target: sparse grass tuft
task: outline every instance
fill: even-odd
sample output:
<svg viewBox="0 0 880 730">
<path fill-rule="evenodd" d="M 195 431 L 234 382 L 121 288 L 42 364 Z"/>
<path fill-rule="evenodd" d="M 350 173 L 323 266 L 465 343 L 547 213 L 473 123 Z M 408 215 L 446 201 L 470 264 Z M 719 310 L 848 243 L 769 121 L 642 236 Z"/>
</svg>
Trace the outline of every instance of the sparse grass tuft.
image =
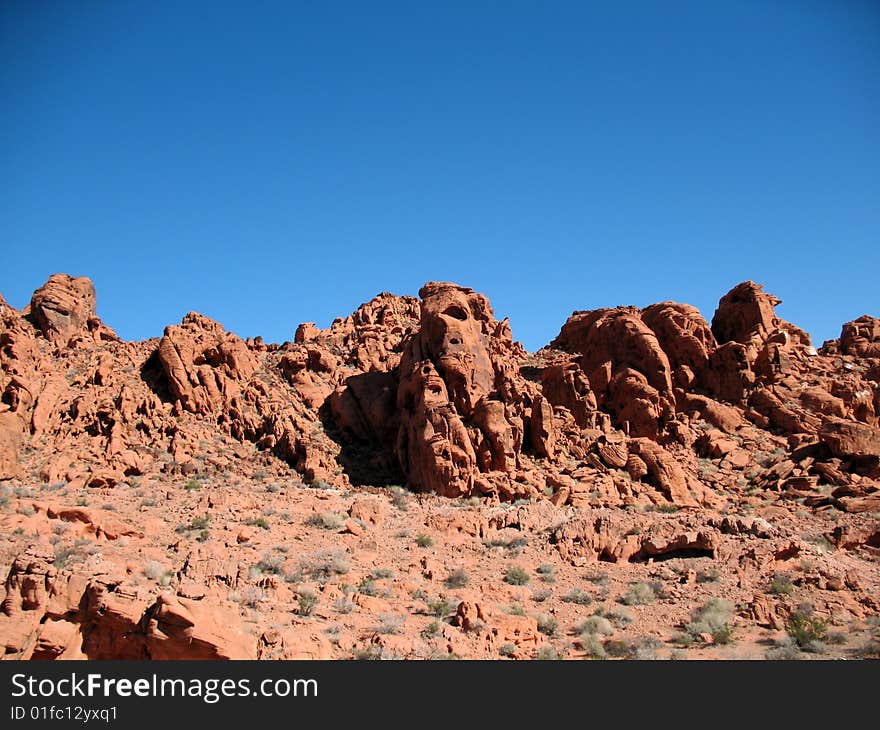
<svg viewBox="0 0 880 730">
<path fill-rule="evenodd" d="M 323 550 L 302 556 L 300 560 L 300 569 L 302 573 L 308 575 L 317 580 L 327 580 L 333 576 L 346 574 L 352 568 L 347 555 L 343 550 L 330 550 Z"/>
<path fill-rule="evenodd" d="M 464 588 L 468 583 L 469 579 L 466 571 L 462 568 L 457 568 L 449 573 L 445 580 L 445 583 L 448 588 Z"/>
<path fill-rule="evenodd" d="M 456 606 L 455 604 L 443 598 L 440 598 L 426 602 L 430 614 L 438 617 L 443 618 L 451 614 L 455 610 Z"/>
<path fill-rule="evenodd" d="M 539 632 L 551 637 L 555 636 L 557 634 L 558 626 L 558 621 L 553 615 L 540 613 L 535 615 Z"/>
<path fill-rule="evenodd" d="M 422 630 L 421 634 L 422 638 L 429 640 L 440 636 L 442 632 L 442 624 L 437 621 L 432 621 Z"/>
<path fill-rule="evenodd" d="M 156 561 L 148 561 L 144 567 L 143 572 L 146 578 L 150 580 L 156 580 L 166 573 L 166 571 L 163 565 Z"/>
<path fill-rule="evenodd" d="M 773 648 L 765 652 L 765 659 L 773 661 L 790 661 L 800 659 L 800 652 L 794 640 L 790 637 L 787 637 L 777 642 Z"/>
<path fill-rule="evenodd" d="M 308 517 L 306 521 L 306 525 L 332 531 L 336 531 L 341 529 L 345 523 L 346 519 L 344 515 L 333 512 L 314 514 Z"/>
<path fill-rule="evenodd" d="M 656 595 L 654 590 L 649 583 L 639 582 L 631 585 L 628 591 L 624 594 L 620 596 L 618 600 L 625 605 L 648 605 L 652 603 L 656 600 Z"/>
<path fill-rule="evenodd" d="M 575 632 L 582 635 L 594 635 L 599 634 L 609 636 L 614 633 L 614 629 L 610 621 L 602 616 L 594 615 L 588 617 L 579 623 L 574 628 Z"/>
<path fill-rule="evenodd" d="M 388 488 L 391 496 L 391 501 L 393 505 L 402 511 L 407 511 L 411 497 L 411 494 L 404 488 L 400 486 L 392 486 Z"/>
<path fill-rule="evenodd" d="M 712 598 L 701 608 L 695 611 L 692 616 L 692 622 L 687 625 L 686 630 L 695 640 L 704 634 L 710 635 L 715 644 L 730 644 L 733 640 L 733 632 L 731 622 L 735 606 L 730 600 L 718 598 Z"/>
<path fill-rule="evenodd" d="M 553 646 L 543 646 L 537 650 L 535 659 L 541 661 L 556 661 L 560 659 L 558 651 Z"/>
<path fill-rule="evenodd" d="M 300 592 L 297 599 L 298 605 L 298 614 L 302 616 L 307 616 L 311 615 L 319 600 L 316 594 L 307 590 L 305 590 Z"/>
<path fill-rule="evenodd" d="M 718 568 L 713 567 L 707 570 L 698 572 L 696 579 L 698 583 L 705 583 L 716 582 L 721 578 L 721 574 Z"/>
<path fill-rule="evenodd" d="M 258 527 L 265 530 L 269 530 L 270 528 L 269 522 L 263 517 L 256 518 L 252 518 L 243 523 L 248 526 Z"/>
<path fill-rule="evenodd" d="M 586 658 L 602 660 L 607 658 L 607 653 L 602 642 L 595 633 L 581 635 L 579 643 L 585 653 Z"/>
<path fill-rule="evenodd" d="M 583 606 L 591 604 L 594 600 L 591 594 L 588 593 L 579 588 L 575 587 L 563 597 L 563 601 Z"/>
<path fill-rule="evenodd" d="M 769 588 L 769 592 L 774 595 L 789 595 L 794 591 L 794 586 L 790 575 L 783 573 L 778 573 L 772 578 Z"/>
<path fill-rule="evenodd" d="M 404 620 L 400 615 L 386 613 L 379 616 L 379 621 L 375 628 L 376 632 L 382 634 L 399 634 L 403 632 Z"/>
<path fill-rule="evenodd" d="M 814 610 L 811 604 L 805 603 L 798 606 L 786 623 L 785 628 L 787 633 L 801 650 L 814 653 L 821 653 L 824 649 L 822 642 L 826 639 L 827 627 L 825 621 L 814 615 Z"/>
<path fill-rule="evenodd" d="M 266 553 L 257 565 L 261 572 L 271 574 L 279 575 L 283 574 L 283 568 L 285 561 L 285 556 L 271 553 Z"/>
<path fill-rule="evenodd" d="M 529 582 L 530 577 L 527 571 L 521 567 L 517 566 L 510 566 L 506 572 L 504 580 L 509 584 L 517 586 L 521 586 L 525 585 Z"/>
</svg>

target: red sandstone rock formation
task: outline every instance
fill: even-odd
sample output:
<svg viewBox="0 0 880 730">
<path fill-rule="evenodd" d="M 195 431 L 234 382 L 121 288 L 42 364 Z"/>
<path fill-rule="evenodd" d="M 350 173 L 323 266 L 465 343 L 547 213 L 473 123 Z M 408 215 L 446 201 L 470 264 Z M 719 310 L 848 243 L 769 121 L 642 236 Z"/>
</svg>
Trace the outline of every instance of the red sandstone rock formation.
<svg viewBox="0 0 880 730">
<path fill-rule="evenodd" d="M 294 340 L 280 345 L 241 339 L 206 317 L 192 312 L 158 339 L 123 343 L 96 316 L 94 288 L 88 280 L 55 274 L 20 313 L 0 298 L 0 488 L 8 501 L 12 486 L 28 480 L 58 491 L 59 497 L 15 495 L 16 513 L 6 521 L 41 541 L 11 562 L 0 623 L 8 656 L 42 658 L 156 658 L 325 657 L 335 652 L 326 637 L 302 624 L 246 635 L 225 595 L 246 585 L 248 569 L 228 557 L 230 550 L 259 543 L 263 523 L 258 517 L 229 533 L 227 541 L 186 548 L 186 537 L 168 539 L 165 550 L 181 552 L 181 567 L 158 594 L 141 586 L 120 556 L 126 541 L 140 542 L 169 527 L 64 498 L 63 492 L 110 493 L 143 480 L 146 502 L 179 499 L 166 487 L 170 479 L 196 477 L 187 521 L 222 511 L 228 519 L 260 506 L 261 498 L 238 481 L 296 476 L 315 486 L 406 484 L 413 491 L 497 501 L 531 500 L 533 508 L 475 514 L 460 509 L 428 518 L 430 528 L 482 538 L 504 529 L 532 529 L 535 517 L 563 560 L 634 562 L 692 555 L 720 558 L 738 539 L 776 540 L 778 528 L 748 518 L 702 518 L 733 498 L 796 502 L 818 512 L 833 507 L 855 520 L 880 510 L 880 328 L 868 315 L 843 325 L 841 337 L 816 352 L 805 333 L 776 316 L 777 299 L 749 281 L 723 296 L 710 326 L 695 308 L 674 302 L 574 313 L 549 348 L 529 355 L 513 340 L 507 320 L 498 321 L 484 295 L 450 283 L 426 283 L 417 299 L 383 293 L 324 330 L 307 323 L 297 328 Z M 514 652 L 533 651 L 539 641 L 531 619 L 506 618 L 474 601 L 462 601 L 453 624 L 492 651 L 511 644 Z M 368 497 L 347 507 L 334 539 L 370 540 L 389 518 L 384 500 Z M 116 557 L 104 562 L 99 550 L 71 571 L 46 540 L 90 540 Z M 869 522 L 855 522 L 831 536 L 843 549 L 874 550 L 877 531 Z M 743 570 L 798 554 L 790 542 L 739 555 Z M 257 600 L 293 601 L 293 590 L 271 573 L 252 586 Z M 633 514 L 683 509 L 673 528 L 660 523 L 632 532 Z M 824 586 L 854 585 L 829 568 L 814 580 Z M 782 621 L 757 598 L 752 613 L 771 623 Z M 223 482 L 227 491 L 199 491 L 199 478 Z M 381 598 L 358 594 L 356 604 L 384 610 Z M 376 634 L 378 649 L 390 650 L 395 640 Z M 572 509 L 579 516 L 559 526 L 555 521 Z M 443 633 L 452 647 L 461 637 Z M 396 650 L 414 650 L 408 638 Z"/>
</svg>

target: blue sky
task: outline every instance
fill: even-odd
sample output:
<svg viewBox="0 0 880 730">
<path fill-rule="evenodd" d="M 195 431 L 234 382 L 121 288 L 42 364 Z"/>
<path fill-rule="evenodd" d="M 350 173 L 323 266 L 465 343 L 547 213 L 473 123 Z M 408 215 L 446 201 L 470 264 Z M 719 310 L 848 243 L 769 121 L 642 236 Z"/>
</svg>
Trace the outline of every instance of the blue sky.
<svg viewBox="0 0 880 730">
<path fill-rule="evenodd" d="M 741 279 L 754 278 L 783 299 L 780 315 L 809 330 L 817 343 L 839 334 L 840 324 L 865 313 L 880 314 L 880 4 L 872 0 L 545 2 L 340 3 L 4 0 L 0 9 L 0 292 L 18 308 L 53 271 L 87 275 L 96 282 L 99 314 L 129 340 L 155 336 L 192 309 L 212 316 L 240 335 L 289 340 L 301 320 L 325 326 L 382 290 L 414 295 L 426 280 L 452 280 L 488 294 L 499 317 L 510 316 L 514 336 L 532 350 L 550 341 L 572 310 L 673 299 L 694 304 L 710 319 L 720 296 Z"/>
</svg>

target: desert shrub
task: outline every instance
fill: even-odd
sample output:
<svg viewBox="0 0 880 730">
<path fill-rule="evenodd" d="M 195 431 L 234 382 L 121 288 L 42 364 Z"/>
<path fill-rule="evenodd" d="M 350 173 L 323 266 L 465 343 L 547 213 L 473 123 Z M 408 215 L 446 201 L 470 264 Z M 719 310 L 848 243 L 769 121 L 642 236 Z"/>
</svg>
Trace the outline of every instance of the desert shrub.
<svg viewBox="0 0 880 730">
<path fill-rule="evenodd" d="M 499 654 L 504 657 L 511 658 L 515 656 L 516 652 L 516 648 L 514 644 L 507 643 L 502 645 L 499 649 Z"/>
<path fill-rule="evenodd" d="M 427 606 L 430 613 L 433 615 L 441 618 L 450 615 L 455 609 L 457 605 L 443 598 L 439 598 L 427 602 Z"/>
<path fill-rule="evenodd" d="M 342 575 L 347 573 L 351 567 L 347 554 L 342 550 L 331 549 L 318 551 L 301 557 L 300 562 L 300 569 L 302 573 L 318 580 L 327 580 L 335 575 Z"/>
<path fill-rule="evenodd" d="M 399 634 L 403 632 L 404 620 L 401 616 L 395 614 L 385 613 L 378 617 L 378 623 L 375 628 L 376 632 L 382 634 Z"/>
<path fill-rule="evenodd" d="M 302 616 L 310 616 L 319 601 L 319 600 L 316 594 L 310 591 L 303 591 L 299 593 L 297 600 L 298 604 L 298 614 Z"/>
<path fill-rule="evenodd" d="M 270 525 L 268 521 L 265 517 L 260 517 L 256 518 L 252 518 L 243 523 L 248 526 L 258 527 L 265 530 L 270 530 Z"/>
<path fill-rule="evenodd" d="M 155 580 L 161 577 L 165 572 L 165 568 L 158 561 L 148 561 L 144 567 L 143 572 L 146 578 L 150 580 Z"/>
<path fill-rule="evenodd" d="M 356 606 L 349 595 L 344 595 L 336 600 L 333 605 L 334 610 L 343 614 L 348 614 L 355 610 Z"/>
<path fill-rule="evenodd" d="M 442 633 L 442 626 L 440 622 L 436 621 L 432 621 L 421 631 L 421 636 L 426 639 L 434 639 Z"/>
<path fill-rule="evenodd" d="M 469 579 L 467 573 L 463 568 L 457 568 L 449 573 L 445 580 L 446 586 L 450 588 L 461 588 L 467 586 Z"/>
<path fill-rule="evenodd" d="M 246 586 L 243 590 L 234 592 L 230 596 L 231 600 L 251 608 L 256 608 L 265 598 L 265 594 L 263 590 L 256 586 Z"/>
<path fill-rule="evenodd" d="M 718 568 L 713 567 L 707 570 L 698 572 L 697 577 L 697 582 L 702 583 L 717 582 L 720 578 L 721 574 Z"/>
<path fill-rule="evenodd" d="M 528 572 L 524 569 L 518 566 L 510 566 L 506 572 L 504 580 L 509 584 L 517 586 L 521 586 L 527 584 L 530 579 Z"/>
<path fill-rule="evenodd" d="M 434 542 L 430 536 L 426 534 L 419 534 L 416 538 L 416 543 L 418 547 L 423 548 L 427 548 L 433 546 Z"/>
<path fill-rule="evenodd" d="M 594 615 L 588 617 L 577 624 L 574 628 L 576 633 L 583 635 L 592 635 L 599 634 L 609 636 L 614 633 L 614 629 L 610 621 L 602 616 Z"/>
<path fill-rule="evenodd" d="M 547 614 L 540 613 L 535 615 L 538 629 L 541 633 L 551 637 L 556 635 L 558 627 L 558 621 L 554 616 Z"/>
<path fill-rule="evenodd" d="M 306 521 L 306 525 L 333 531 L 341 529 L 345 523 L 346 519 L 345 516 L 334 512 L 328 512 L 326 513 L 314 514 L 309 516 Z"/>
<path fill-rule="evenodd" d="M 701 608 L 696 610 L 692 615 L 692 620 L 686 627 L 687 632 L 696 639 L 703 634 L 711 635 L 714 643 L 721 644 L 731 643 L 733 636 L 731 623 L 735 606 L 731 601 L 719 598 L 712 598 Z"/>
<path fill-rule="evenodd" d="M 62 568 L 75 563 L 82 561 L 84 557 L 83 551 L 80 547 L 73 545 L 56 545 L 55 550 L 55 555 L 53 563 L 57 568 Z"/>
<path fill-rule="evenodd" d="M 792 613 L 785 625 L 786 632 L 801 650 L 815 653 L 819 653 L 823 650 L 822 643 L 825 639 L 827 629 L 825 621 L 815 616 L 812 605 L 805 603 L 798 606 L 796 610 Z"/>
<path fill-rule="evenodd" d="M 483 544 L 487 547 L 494 548 L 503 548 L 514 553 L 520 552 L 524 547 L 528 545 L 528 538 L 524 536 L 517 536 L 512 538 L 496 537 L 485 540 Z"/>
<path fill-rule="evenodd" d="M 679 632 L 672 636 L 672 642 L 678 646 L 686 648 L 692 646 L 696 640 L 690 633 L 684 632 Z"/>
<path fill-rule="evenodd" d="M 605 649 L 610 656 L 626 659 L 637 660 L 643 660 L 654 659 L 656 654 L 656 649 L 663 645 L 656 637 L 640 637 L 636 639 L 628 639 L 610 640 L 604 643 Z"/>
<path fill-rule="evenodd" d="M 787 637 L 776 642 L 774 647 L 765 652 L 765 659 L 773 661 L 790 661 L 800 659 L 800 652 L 796 643 L 791 637 Z"/>
<path fill-rule="evenodd" d="M 592 595 L 576 587 L 569 591 L 563 598 L 563 601 L 579 605 L 588 605 L 592 603 L 594 599 L 593 599 Z"/>
<path fill-rule="evenodd" d="M 609 577 L 607 573 L 601 572 L 593 572 L 585 575 L 585 580 L 595 585 L 606 585 L 609 581 Z"/>
<path fill-rule="evenodd" d="M 285 557 L 282 555 L 266 553 L 257 565 L 258 568 L 264 573 L 279 575 L 283 574 L 283 568 L 285 561 Z"/>
<path fill-rule="evenodd" d="M 679 508 L 675 504 L 669 503 L 665 503 L 656 506 L 656 511 L 663 513 L 673 513 L 678 512 Z M 711 472 L 713 470 L 707 470 Z"/>
<path fill-rule="evenodd" d="M 656 599 L 656 595 L 654 590 L 650 584 L 641 582 L 631 585 L 628 591 L 617 599 L 625 605 L 647 605 L 653 603 Z"/>
<path fill-rule="evenodd" d="M 578 642 L 585 653 L 587 658 L 596 659 L 603 659 L 607 658 L 607 653 L 602 642 L 595 633 L 589 633 L 581 636 Z"/>
<path fill-rule="evenodd" d="M 360 648 L 355 652 L 354 657 L 355 660 L 364 661 L 372 661 L 381 660 L 383 657 L 383 648 L 375 644 L 371 644 Z"/>
<path fill-rule="evenodd" d="M 184 489 L 188 491 L 193 491 L 200 490 L 203 486 L 196 478 L 191 478 L 184 484 Z"/>
<path fill-rule="evenodd" d="M 609 608 L 600 608 L 595 611 L 593 615 L 607 618 L 616 628 L 625 628 L 635 620 L 632 612 L 622 606 L 613 606 Z"/>
<path fill-rule="evenodd" d="M 507 608 L 506 612 L 510 615 L 525 616 L 526 614 L 525 609 L 519 605 L 513 604 Z"/>
<path fill-rule="evenodd" d="M 409 505 L 411 494 L 404 488 L 400 486 L 391 486 L 388 490 L 391 497 L 391 501 L 393 505 L 402 511 L 406 511 Z"/>
<path fill-rule="evenodd" d="M 543 661 L 555 661 L 561 659 L 558 652 L 553 646 L 543 646 L 536 652 L 536 660 Z"/>
<path fill-rule="evenodd" d="M 362 580 L 358 586 L 358 593 L 368 596 L 376 596 L 379 594 L 379 590 L 375 583 L 371 578 L 367 577 Z"/>
<path fill-rule="evenodd" d="M 547 564 L 542 564 L 536 569 L 536 573 L 540 576 L 541 580 L 547 583 L 553 583 L 556 579 L 553 565 Z"/>
<path fill-rule="evenodd" d="M 534 602 L 542 603 L 552 597 L 552 590 L 545 588 L 544 589 L 534 590 L 531 597 Z"/>
<path fill-rule="evenodd" d="M 769 586 L 769 593 L 776 595 L 789 595 L 794 591 L 794 586 L 790 575 L 783 573 L 777 573 L 772 579 Z"/>
<path fill-rule="evenodd" d="M 394 572 L 391 568 L 378 568 L 371 571 L 370 577 L 374 580 L 381 580 L 393 578 Z"/>
</svg>

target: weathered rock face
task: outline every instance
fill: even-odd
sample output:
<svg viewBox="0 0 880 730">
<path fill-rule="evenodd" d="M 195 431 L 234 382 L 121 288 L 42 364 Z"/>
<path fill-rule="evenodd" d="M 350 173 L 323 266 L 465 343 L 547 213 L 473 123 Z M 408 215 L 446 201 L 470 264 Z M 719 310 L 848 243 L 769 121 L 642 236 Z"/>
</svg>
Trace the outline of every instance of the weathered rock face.
<svg viewBox="0 0 880 730">
<path fill-rule="evenodd" d="M 521 350 L 512 340 L 507 322 L 496 321 L 487 299 L 469 289 L 446 283 L 428 283 L 420 292 L 422 300 L 419 332 L 410 339 L 401 361 L 397 402 L 400 421 L 397 450 L 403 472 L 414 488 L 450 496 L 473 494 L 477 472 L 496 472 L 505 476 L 516 469 L 523 440 L 525 407 L 525 383 L 515 370 L 515 361 Z M 541 438 L 545 444 L 551 438 L 552 424 L 544 421 Z M 486 491 L 485 482 L 478 489 Z"/>
<path fill-rule="evenodd" d="M 684 386 L 689 385 L 689 377 L 683 369 L 689 369 L 696 377 L 701 377 L 709 365 L 709 358 L 718 345 L 709 325 L 697 309 L 690 305 L 671 302 L 664 302 L 649 306 L 641 311 L 641 319 L 654 333 L 673 370 L 673 376 L 676 385 Z"/>
<path fill-rule="evenodd" d="M 18 454 L 24 439 L 24 424 L 14 412 L 0 413 L 0 482 L 21 476 L 21 470 L 18 460 Z"/>
<path fill-rule="evenodd" d="M 0 613 L 0 632 L 7 656 L 23 659 L 256 659 L 256 640 L 245 631 L 236 609 L 212 599 L 193 601 L 165 591 L 154 597 L 147 590 L 134 584 L 121 573 L 100 573 L 96 575 L 59 573 L 53 564 L 54 556 L 47 546 L 35 545 L 14 561 L 5 583 L 5 596 Z"/>
<path fill-rule="evenodd" d="M 221 325 L 197 313 L 188 313 L 180 326 L 167 326 L 158 347 L 158 360 L 166 376 L 172 397 L 179 402 L 182 409 L 197 414 L 219 414 L 241 396 L 241 383 L 246 382 L 259 365 L 258 359 L 241 339 L 225 330 Z"/>
<path fill-rule="evenodd" d="M 840 353 L 860 357 L 880 358 L 880 319 L 866 315 L 843 325 L 839 343 Z"/>
<path fill-rule="evenodd" d="M 529 357 L 512 338 L 507 321 L 497 321 L 485 296 L 451 283 L 428 283 L 420 292 L 421 300 L 382 293 L 324 331 L 309 323 L 298 327 L 294 342 L 276 345 L 241 340 L 207 317 L 191 313 L 157 340 L 127 344 L 109 337 L 95 316 L 94 291 L 89 281 L 57 274 L 36 293 L 27 313 L 0 303 L 0 480 L 36 470 L 43 479 L 110 488 L 132 475 L 155 472 L 191 474 L 205 468 L 226 469 L 257 457 L 261 469 L 294 469 L 306 479 L 335 485 L 408 483 L 411 488 L 450 496 L 481 495 L 505 499 L 545 493 L 557 504 L 582 503 L 596 490 L 606 504 L 669 502 L 685 507 L 710 502 L 712 491 L 689 460 L 703 433 L 693 425 L 702 421 L 736 439 L 761 428 L 792 435 L 792 444 L 823 443 L 810 476 L 828 459 L 847 459 L 821 472 L 874 478 L 869 461 L 880 409 L 879 362 L 873 355 L 878 321 L 866 316 L 844 326 L 839 350 L 848 360 L 846 367 L 811 348 L 806 334 L 775 316 L 778 300 L 748 281 L 723 296 L 711 327 L 694 307 L 667 301 L 639 310 L 631 306 L 574 313 L 550 347 Z M 747 450 L 735 449 L 716 456 L 732 467 L 749 464 Z M 24 447 L 36 448 L 37 461 L 21 459 Z M 581 485 L 596 478 L 598 489 Z"/>
<path fill-rule="evenodd" d="M 662 421 L 670 418 L 674 410 L 674 400 L 670 362 L 656 335 L 641 318 L 638 310 L 631 308 L 618 308 L 575 313 L 566 323 L 551 346 L 581 355 L 578 363 L 589 381 L 600 409 L 607 410 L 618 425 L 634 436 L 656 437 L 662 429 Z"/>
<path fill-rule="evenodd" d="M 29 312 L 34 323 L 47 339 L 60 346 L 65 347 L 74 336 L 93 333 L 100 339 L 113 340 L 118 339 L 114 333 L 103 325 L 96 315 L 96 300 L 94 287 L 90 279 L 83 277 L 72 277 L 65 274 L 55 274 L 50 277 L 46 284 L 35 292 L 30 303 Z"/>
<path fill-rule="evenodd" d="M 835 456 L 842 457 L 880 457 L 880 430 L 862 423 L 836 419 L 826 422 L 819 435 L 822 442 L 826 444 Z"/>
</svg>

